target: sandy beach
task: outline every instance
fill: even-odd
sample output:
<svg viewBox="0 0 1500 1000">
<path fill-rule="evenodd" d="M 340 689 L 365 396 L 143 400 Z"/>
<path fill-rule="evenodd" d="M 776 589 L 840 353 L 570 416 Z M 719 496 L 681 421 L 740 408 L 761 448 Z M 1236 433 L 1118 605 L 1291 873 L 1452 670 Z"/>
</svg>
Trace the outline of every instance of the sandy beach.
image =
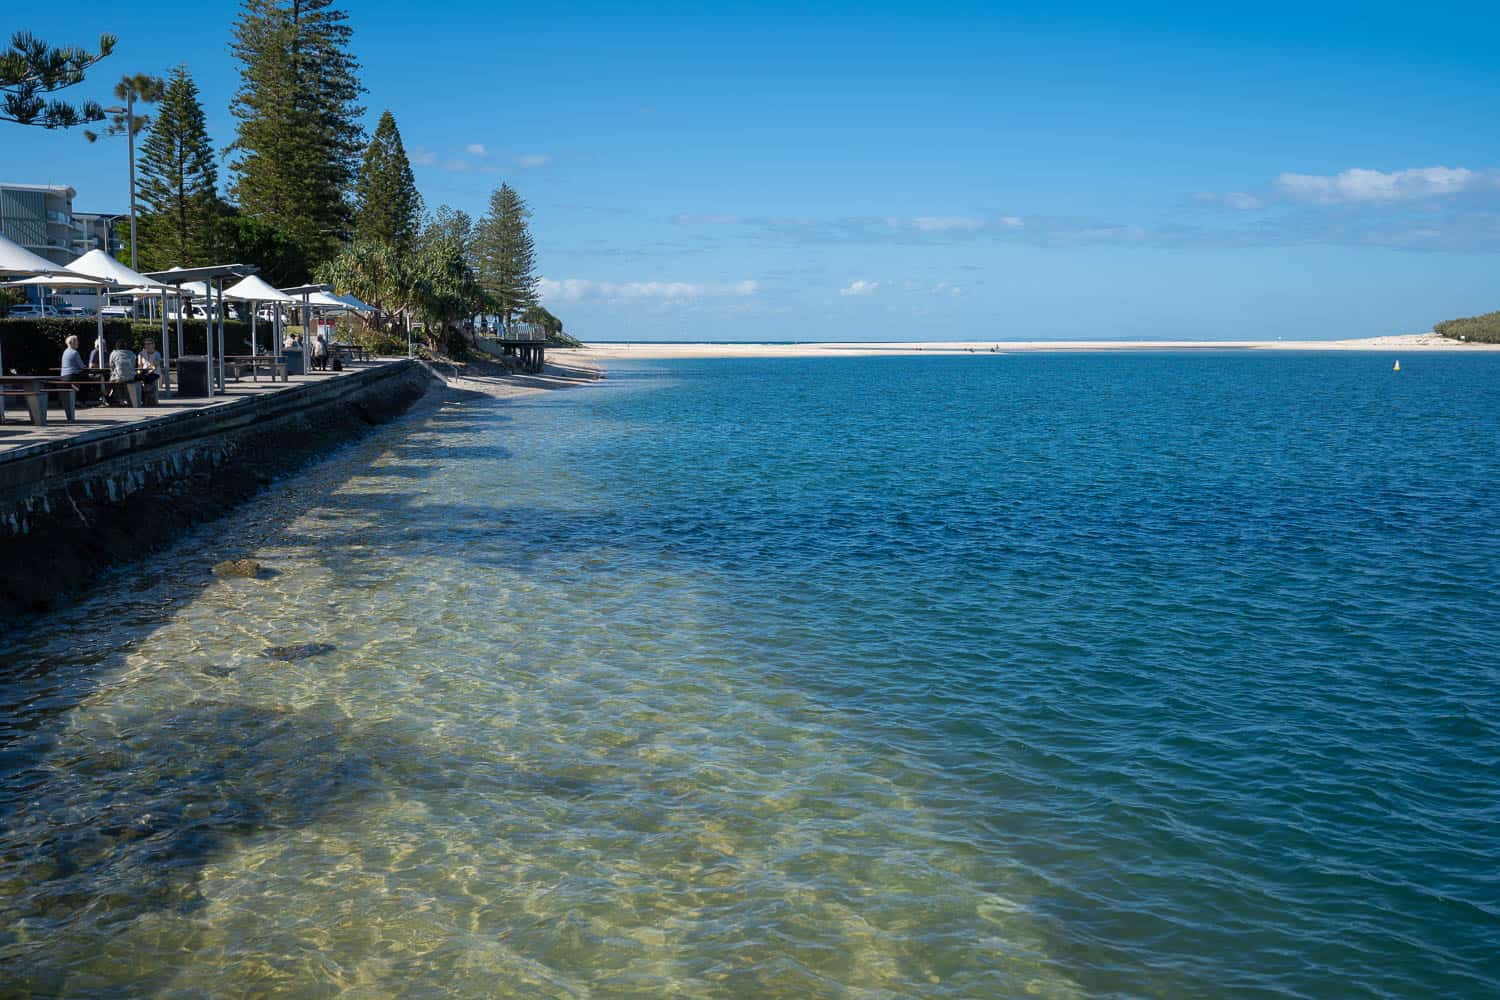
<svg viewBox="0 0 1500 1000">
<path fill-rule="evenodd" d="M 701 343 L 596 343 L 582 349 L 548 351 L 549 361 L 571 367 L 602 361 L 632 359 L 749 358 L 793 358 L 806 357 L 1090 351 L 1204 350 L 1365 351 L 1391 352 L 1458 351 L 1468 352 L 1500 350 L 1500 345 L 1459 343 L 1429 332 L 1346 340 L 1293 341 L 1275 340 L 1235 341 L 1010 341 L 871 343 L 723 344 Z"/>
<path fill-rule="evenodd" d="M 500 366 L 482 361 L 470 363 L 461 367 L 443 362 L 433 362 L 430 367 L 448 382 L 450 387 L 498 399 L 510 399 L 556 389 L 569 388 L 592 383 L 603 377 L 602 371 L 588 352 L 578 351 L 552 351 L 544 371 L 538 375 L 504 371 Z"/>
</svg>

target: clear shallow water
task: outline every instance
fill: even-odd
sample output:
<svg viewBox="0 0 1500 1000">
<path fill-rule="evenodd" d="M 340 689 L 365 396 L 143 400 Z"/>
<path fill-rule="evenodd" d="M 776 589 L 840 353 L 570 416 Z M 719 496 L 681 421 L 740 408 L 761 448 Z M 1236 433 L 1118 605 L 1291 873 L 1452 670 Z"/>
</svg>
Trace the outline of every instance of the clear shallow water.
<svg viewBox="0 0 1500 1000">
<path fill-rule="evenodd" d="M 76 612 L 5 637 L 0 654 L 0 994 L 200 996 L 226 990 L 293 996 L 1450 996 L 1500 995 L 1500 533 L 1500 358 L 1412 357 L 1398 376 L 1382 355 L 1153 354 L 684 362 L 618 367 L 607 384 L 510 405 L 458 405 L 384 429 L 185 542 L 152 572 L 119 574 Z M 198 571 L 223 554 L 253 553 L 279 574 L 259 581 L 205 581 Z M 264 645 L 327 642 L 333 651 L 293 663 L 266 660 Z"/>
</svg>

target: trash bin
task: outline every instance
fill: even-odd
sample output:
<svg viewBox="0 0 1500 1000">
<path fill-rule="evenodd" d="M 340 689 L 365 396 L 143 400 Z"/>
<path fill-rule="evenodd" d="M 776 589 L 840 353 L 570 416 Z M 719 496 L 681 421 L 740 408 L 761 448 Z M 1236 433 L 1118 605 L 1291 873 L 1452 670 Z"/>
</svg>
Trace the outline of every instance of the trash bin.
<svg viewBox="0 0 1500 1000">
<path fill-rule="evenodd" d="M 184 355 L 173 360 L 176 371 L 175 393 L 178 398 L 200 398 L 209 396 L 208 361 L 207 355 Z"/>
<path fill-rule="evenodd" d="M 287 375 L 305 375 L 303 352 L 299 349 L 285 350 L 281 358 L 285 362 Z"/>
</svg>

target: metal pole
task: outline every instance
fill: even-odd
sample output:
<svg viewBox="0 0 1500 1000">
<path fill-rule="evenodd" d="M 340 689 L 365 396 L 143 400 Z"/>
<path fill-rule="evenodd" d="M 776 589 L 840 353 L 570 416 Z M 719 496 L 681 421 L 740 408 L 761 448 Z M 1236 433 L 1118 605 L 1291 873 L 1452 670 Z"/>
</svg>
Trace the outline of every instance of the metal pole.
<svg viewBox="0 0 1500 1000">
<path fill-rule="evenodd" d="M 163 369 L 161 374 L 162 392 L 171 392 L 171 349 L 168 334 L 168 325 L 166 309 L 166 292 L 164 287 L 160 294 L 161 313 L 160 318 L 162 347 Z"/>
<path fill-rule="evenodd" d="M 226 391 L 224 362 L 225 344 L 225 327 L 222 279 L 217 277 L 212 280 L 211 294 L 217 297 L 214 312 L 218 327 L 218 383 L 221 394 Z"/>
<path fill-rule="evenodd" d="M 214 347 L 212 332 L 213 330 L 212 311 L 206 308 L 205 353 L 206 364 L 205 377 L 208 395 L 212 397 L 215 393 L 215 385 L 213 359 Z M 207 301 L 211 301 L 211 289 L 207 288 L 208 284 L 205 280 L 205 291 L 209 293 Z"/>
<path fill-rule="evenodd" d="M 134 150 L 134 141 L 135 131 L 133 109 L 134 87 L 130 86 L 127 93 L 127 135 L 129 156 L 130 204 L 131 259 L 131 269 L 138 269 L 136 213 L 136 192 Z"/>
<path fill-rule="evenodd" d="M 252 382 L 258 382 L 258 363 L 254 357 L 257 353 L 257 323 L 258 303 L 252 301 L 250 304 L 252 319 L 252 360 L 251 364 L 252 372 Z M 274 373 L 272 381 L 274 382 Z"/>
<path fill-rule="evenodd" d="M 310 293 L 303 292 L 303 326 L 302 345 L 303 363 L 302 368 L 304 376 L 310 372 L 310 360 L 308 350 L 311 319 Z"/>
</svg>

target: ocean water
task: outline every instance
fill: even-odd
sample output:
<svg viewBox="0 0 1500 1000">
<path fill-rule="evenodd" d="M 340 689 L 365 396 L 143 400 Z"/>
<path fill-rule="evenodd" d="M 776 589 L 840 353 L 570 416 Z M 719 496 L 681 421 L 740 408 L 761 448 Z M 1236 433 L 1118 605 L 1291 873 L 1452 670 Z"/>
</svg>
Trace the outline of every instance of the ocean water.
<svg viewBox="0 0 1500 1000">
<path fill-rule="evenodd" d="M 504 404 L 458 401 L 413 415 L 333 454 L 145 566 L 114 573 L 85 602 L 0 640 L 0 995 L 384 997 L 1496 997 L 1500 978 L 1500 356 L 1385 356 L 1209 352 L 634 363 L 597 386 Z M 257 580 L 211 580 L 208 563 L 253 554 L 274 574 Z M 312 656 L 272 660 L 265 647 L 300 645 Z"/>
</svg>

